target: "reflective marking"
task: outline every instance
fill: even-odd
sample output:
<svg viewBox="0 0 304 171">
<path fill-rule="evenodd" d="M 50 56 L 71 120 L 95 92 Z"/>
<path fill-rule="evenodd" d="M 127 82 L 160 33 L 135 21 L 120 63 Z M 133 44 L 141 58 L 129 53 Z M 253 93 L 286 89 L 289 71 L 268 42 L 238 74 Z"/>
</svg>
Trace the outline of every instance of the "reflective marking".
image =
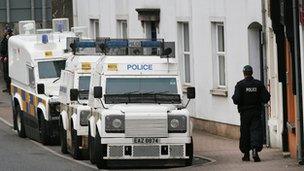
<svg viewBox="0 0 304 171">
<path fill-rule="evenodd" d="M 247 87 L 246 90 L 246 92 L 251 92 L 249 93 L 253 92 L 257 92 L 257 87 Z"/>
<path fill-rule="evenodd" d="M 44 57 L 52 57 L 53 55 L 52 51 L 45 51 L 44 55 L 46 56 Z"/>
</svg>

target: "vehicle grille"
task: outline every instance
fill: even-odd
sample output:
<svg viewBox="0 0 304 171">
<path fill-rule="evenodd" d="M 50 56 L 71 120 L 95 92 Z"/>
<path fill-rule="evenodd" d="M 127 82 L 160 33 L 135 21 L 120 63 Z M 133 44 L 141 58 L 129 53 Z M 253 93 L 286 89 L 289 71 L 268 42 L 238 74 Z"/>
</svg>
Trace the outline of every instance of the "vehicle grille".
<svg viewBox="0 0 304 171">
<path fill-rule="evenodd" d="M 123 155 L 123 146 L 109 146 L 109 156 L 112 157 L 122 157 Z"/>
<path fill-rule="evenodd" d="M 160 154 L 161 146 L 159 145 L 134 145 L 136 146 L 132 146 L 132 157 L 158 157 L 162 156 Z M 184 145 L 170 145 L 169 148 L 170 152 L 168 157 L 173 158 L 180 158 L 184 157 L 185 152 L 184 151 Z M 114 145 L 112 146 L 108 146 L 108 156 L 111 157 L 117 158 L 124 157 L 124 146 L 118 145 Z"/>
<path fill-rule="evenodd" d="M 133 149 L 133 157 L 158 157 L 160 154 L 160 150 L 159 146 L 134 146 Z"/>
<path fill-rule="evenodd" d="M 176 158 L 177 157 L 183 157 L 184 155 L 184 149 L 183 147 L 185 146 L 181 145 L 171 145 L 170 148 L 170 157 Z"/>
<path fill-rule="evenodd" d="M 125 117 L 125 136 L 128 137 L 168 137 L 167 119 L 167 115 L 154 114 L 152 115 L 144 114 L 138 115 L 126 114 Z"/>
</svg>

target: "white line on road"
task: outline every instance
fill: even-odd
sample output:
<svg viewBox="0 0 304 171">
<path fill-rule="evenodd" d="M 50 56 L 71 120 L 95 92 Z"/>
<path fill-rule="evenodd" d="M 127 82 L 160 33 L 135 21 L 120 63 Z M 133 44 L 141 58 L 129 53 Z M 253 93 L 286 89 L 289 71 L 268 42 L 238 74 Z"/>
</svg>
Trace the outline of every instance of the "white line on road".
<svg viewBox="0 0 304 171">
<path fill-rule="evenodd" d="M 65 159 L 79 164 L 93 169 L 98 170 L 95 166 L 89 164 L 81 161 L 75 160 L 72 158 L 62 155 L 51 149 L 35 141 L 31 140 L 29 140 L 38 146 L 48 151 L 54 155 L 56 155 L 57 156 Z M 13 127 L 13 125 L 4 119 L 5 118 L 0 117 L 0 121 L 2 121 L 2 122 L 10 127 Z"/>
<path fill-rule="evenodd" d="M 11 127 L 13 127 L 13 125 L 4 119 L 5 118 L 0 117 L 0 120 L 7 125 Z"/>
<path fill-rule="evenodd" d="M 96 170 L 98 169 L 94 166 L 84 162 L 78 160 L 74 160 L 74 159 L 67 156 L 65 156 L 61 154 L 60 154 L 53 150 L 33 140 L 29 140 L 31 141 L 38 146 L 44 149 L 57 156 L 73 162 L 83 165 L 87 167 L 89 167 Z"/>
</svg>

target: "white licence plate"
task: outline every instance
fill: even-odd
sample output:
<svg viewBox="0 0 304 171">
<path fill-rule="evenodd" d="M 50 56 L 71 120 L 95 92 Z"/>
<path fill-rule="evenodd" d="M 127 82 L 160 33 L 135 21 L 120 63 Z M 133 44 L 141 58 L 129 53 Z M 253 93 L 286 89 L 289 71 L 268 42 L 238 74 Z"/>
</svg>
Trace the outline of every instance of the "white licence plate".
<svg viewBox="0 0 304 171">
<path fill-rule="evenodd" d="M 154 144 L 159 143 L 159 138 L 133 138 L 133 143 L 140 144 Z"/>
</svg>

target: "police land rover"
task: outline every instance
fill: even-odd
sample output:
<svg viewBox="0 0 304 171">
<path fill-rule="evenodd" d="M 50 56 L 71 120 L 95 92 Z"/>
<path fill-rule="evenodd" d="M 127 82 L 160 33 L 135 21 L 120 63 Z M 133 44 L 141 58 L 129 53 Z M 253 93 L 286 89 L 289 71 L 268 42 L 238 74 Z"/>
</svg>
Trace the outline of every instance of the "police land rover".
<svg viewBox="0 0 304 171">
<path fill-rule="evenodd" d="M 69 153 L 76 159 L 86 159 L 88 156 L 88 118 L 91 111 L 89 106 L 87 105 L 88 101 L 89 89 L 90 85 L 91 71 L 95 65 L 95 63 L 101 55 L 90 51 L 86 52 L 82 49 L 82 51 L 73 54 L 68 58 L 66 63 L 67 65 L 65 70 L 62 70 L 60 80 L 60 90 L 59 94 L 60 108 L 60 126 L 61 148 L 62 153 Z"/>
<path fill-rule="evenodd" d="M 9 39 L 9 75 L 11 78 L 11 92 L 13 112 L 14 127 L 17 131 L 20 137 L 28 137 L 41 142 L 44 144 L 51 144 L 59 142 L 58 124 L 60 108 L 58 100 L 59 88 L 59 82 L 57 82 L 61 72 L 65 68 L 66 56 L 67 55 L 64 51 L 66 48 L 66 38 L 75 36 L 75 34 L 68 31 L 68 19 L 57 19 L 53 21 L 53 29 L 48 29 L 36 30 L 35 25 L 35 21 L 19 21 L 19 35 L 13 36 Z"/>
<path fill-rule="evenodd" d="M 105 39 L 102 43 L 98 43 L 100 48 L 104 55 L 98 60 L 96 66 L 92 72 L 91 81 L 91 86 L 89 94 L 89 105 L 92 109 L 92 113 L 89 119 L 89 151 L 91 163 L 96 163 L 98 168 L 102 168 L 114 166 L 123 166 L 126 164 L 134 166 L 141 163 L 137 161 L 150 161 L 143 164 L 145 165 L 150 164 L 163 165 L 164 162 L 168 164 L 172 163 L 174 164 L 191 165 L 193 156 L 192 125 L 189 116 L 189 112 L 183 104 L 182 96 L 183 94 L 176 59 L 170 58 L 175 56 L 174 48 L 175 46 L 173 42 L 165 42 L 162 40 L 142 40 L 138 39 L 130 40 Z M 189 100 L 195 97 L 195 91 L 194 87 L 187 88 L 187 95 Z"/>
</svg>

